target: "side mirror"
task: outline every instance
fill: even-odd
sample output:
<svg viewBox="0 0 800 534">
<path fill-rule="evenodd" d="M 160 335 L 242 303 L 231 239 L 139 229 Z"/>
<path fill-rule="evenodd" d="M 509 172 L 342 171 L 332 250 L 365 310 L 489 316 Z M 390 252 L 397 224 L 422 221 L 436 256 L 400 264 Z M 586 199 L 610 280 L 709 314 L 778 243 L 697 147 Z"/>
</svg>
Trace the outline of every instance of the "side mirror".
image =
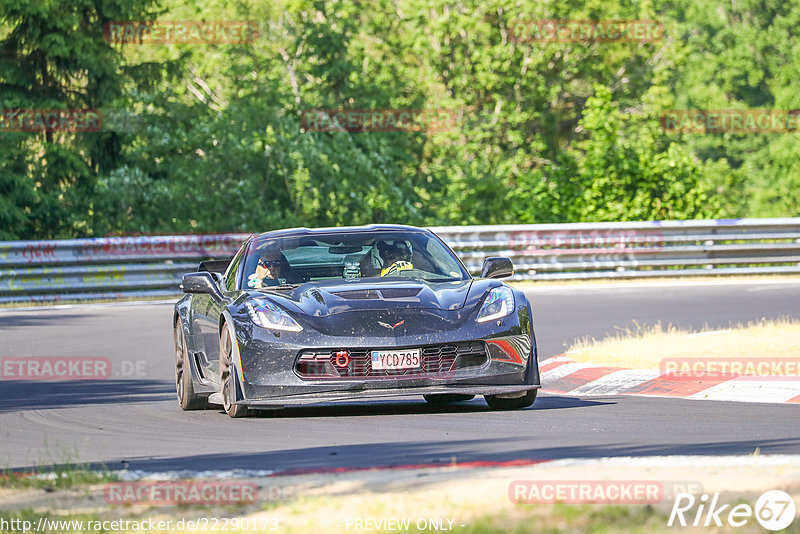
<svg viewBox="0 0 800 534">
<path fill-rule="evenodd" d="M 223 296 L 213 274 L 209 272 L 196 272 L 183 275 L 182 279 L 181 288 L 184 293 L 195 294 L 208 294 L 213 298 L 218 301 L 222 300 Z"/>
<path fill-rule="evenodd" d="M 481 273 L 481 278 L 501 278 L 510 276 L 514 274 L 514 269 L 512 261 L 508 258 L 504 257 L 487 257 L 484 261 Z"/>
</svg>

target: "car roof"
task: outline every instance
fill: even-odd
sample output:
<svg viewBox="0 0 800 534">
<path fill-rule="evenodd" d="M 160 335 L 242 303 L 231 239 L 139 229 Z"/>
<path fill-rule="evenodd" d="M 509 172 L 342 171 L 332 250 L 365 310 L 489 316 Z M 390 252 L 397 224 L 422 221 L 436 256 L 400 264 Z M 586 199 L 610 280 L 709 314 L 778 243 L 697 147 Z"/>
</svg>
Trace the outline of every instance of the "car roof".
<svg viewBox="0 0 800 534">
<path fill-rule="evenodd" d="M 266 238 L 270 238 L 299 236 L 310 236 L 322 234 L 339 233 L 362 233 L 383 231 L 428 232 L 428 230 L 421 228 L 407 225 L 387 224 L 373 224 L 364 226 L 333 227 L 315 228 L 308 228 L 304 227 L 276 230 L 262 233 L 254 236 L 253 239 L 259 241 Z"/>
</svg>

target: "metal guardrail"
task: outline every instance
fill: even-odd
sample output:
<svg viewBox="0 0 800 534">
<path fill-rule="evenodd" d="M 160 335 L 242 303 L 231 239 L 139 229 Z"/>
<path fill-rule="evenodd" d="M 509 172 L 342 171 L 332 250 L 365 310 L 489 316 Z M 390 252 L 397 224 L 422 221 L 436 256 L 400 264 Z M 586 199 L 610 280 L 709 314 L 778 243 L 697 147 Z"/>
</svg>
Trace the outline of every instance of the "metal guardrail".
<svg viewBox="0 0 800 534">
<path fill-rule="evenodd" d="M 179 285 L 182 274 L 196 270 L 201 259 L 231 257 L 250 234 L 121 237 L 69 240 L 0 242 L 0 302 L 20 302 L 107 299 L 128 297 L 157 296 L 172 297 L 180 294 Z"/>
<path fill-rule="evenodd" d="M 596 223 L 455 227 L 436 227 L 437 233 L 451 245 L 472 272 L 478 272 L 486 255 L 508 256 L 513 260 L 517 274 L 514 278 L 524 280 L 618 278 L 744 274 L 800 273 L 800 218 L 750 219 Z"/>
<path fill-rule="evenodd" d="M 775 219 L 703 220 L 639 222 L 436 227 L 431 228 L 456 250 L 472 274 L 478 274 L 486 256 L 509 256 L 514 262 L 517 280 L 620 278 L 744 274 L 800 273 L 800 218 Z M 0 242 L 0 302 L 58 301 L 147 296 L 177 296 L 181 274 L 195 270 L 202 259 L 228 257 L 235 253 L 247 233 L 195 236 L 120 237 L 73 240 Z"/>
</svg>

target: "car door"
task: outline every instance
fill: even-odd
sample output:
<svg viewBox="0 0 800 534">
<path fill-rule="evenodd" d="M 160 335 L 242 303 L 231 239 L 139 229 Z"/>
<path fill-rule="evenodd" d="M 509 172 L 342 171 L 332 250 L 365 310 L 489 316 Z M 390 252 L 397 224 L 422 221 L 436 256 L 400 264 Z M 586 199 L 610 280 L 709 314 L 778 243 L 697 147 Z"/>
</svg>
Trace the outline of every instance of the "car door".
<svg viewBox="0 0 800 534">
<path fill-rule="evenodd" d="M 210 295 L 204 294 L 193 294 L 192 299 L 192 312 L 193 330 L 197 333 L 196 337 L 197 359 L 200 368 L 199 370 L 203 377 L 208 380 L 217 381 L 213 374 L 212 363 L 217 357 L 219 340 L 218 339 L 216 324 L 213 317 L 214 301 Z"/>
<path fill-rule="evenodd" d="M 205 361 L 201 363 L 206 368 L 205 375 L 214 382 L 219 382 L 219 324 L 220 318 L 229 300 L 218 302 L 209 296 L 203 295 L 208 298 L 204 308 L 201 327 L 205 349 Z M 218 283 L 223 294 L 228 295 L 235 294 L 238 289 L 241 262 L 246 248 L 244 244 L 231 262 L 225 274 L 221 276 Z"/>
</svg>

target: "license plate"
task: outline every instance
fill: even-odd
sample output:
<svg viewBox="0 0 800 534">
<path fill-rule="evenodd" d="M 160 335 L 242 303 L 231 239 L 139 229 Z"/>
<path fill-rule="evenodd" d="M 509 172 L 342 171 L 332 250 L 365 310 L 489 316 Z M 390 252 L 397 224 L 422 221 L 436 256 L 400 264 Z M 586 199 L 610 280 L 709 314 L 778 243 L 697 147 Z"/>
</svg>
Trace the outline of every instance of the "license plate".
<svg viewBox="0 0 800 534">
<path fill-rule="evenodd" d="M 419 348 L 399 351 L 372 351 L 371 356 L 372 370 L 388 370 L 417 369 L 421 367 L 421 356 Z"/>
</svg>

